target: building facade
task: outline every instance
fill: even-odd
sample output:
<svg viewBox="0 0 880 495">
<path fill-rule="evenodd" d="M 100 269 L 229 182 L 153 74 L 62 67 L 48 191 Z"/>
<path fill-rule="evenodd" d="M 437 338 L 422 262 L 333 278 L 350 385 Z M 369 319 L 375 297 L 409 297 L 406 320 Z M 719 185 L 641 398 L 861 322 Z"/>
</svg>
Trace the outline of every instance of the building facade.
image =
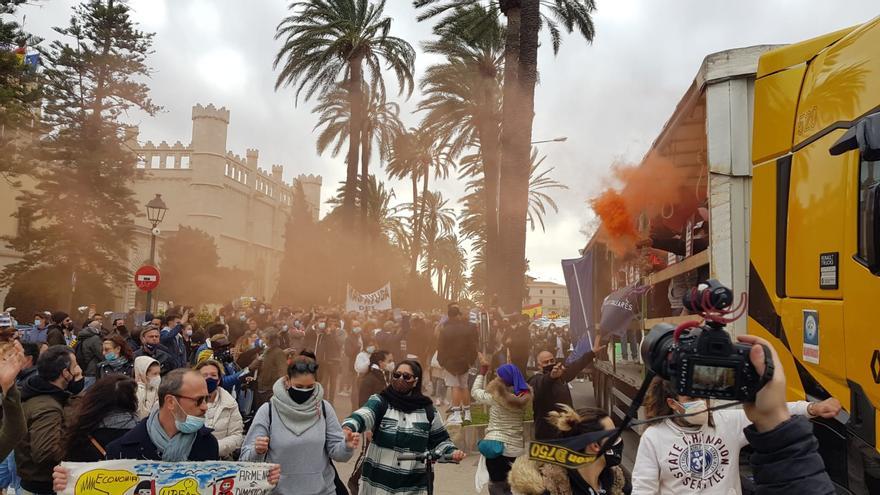
<svg viewBox="0 0 880 495">
<path fill-rule="evenodd" d="M 540 281 L 529 277 L 527 285 L 527 296 L 523 306 L 529 306 L 539 304 L 542 306 L 542 311 L 545 316 L 554 311 L 561 316 L 568 316 L 570 311 L 570 305 L 568 293 L 566 286 L 558 283 L 547 281 Z"/>
<path fill-rule="evenodd" d="M 317 221 L 320 209 L 322 177 L 313 175 L 298 175 L 293 183 L 284 183 L 282 165 L 273 165 L 266 170 L 260 166 L 258 149 L 247 149 L 244 158 L 227 150 L 227 136 L 230 119 L 229 109 L 195 105 L 192 109 L 192 136 L 190 144 L 139 142 L 138 127 L 127 128 L 126 144 L 135 154 L 137 161 L 131 165 L 142 171 L 131 186 L 143 212 L 146 203 L 160 193 L 168 209 L 157 236 L 156 265 L 161 269 L 159 254 L 163 241 L 183 226 L 200 229 L 211 235 L 216 243 L 221 266 L 244 270 L 253 275 L 244 295 L 271 300 L 277 285 L 278 271 L 283 255 L 285 227 L 296 183 L 301 184 L 307 203 Z M 138 267 L 149 262 L 151 225 L 144 215 L 135 219 L 135 238 L 130 248 L 128 259 L 132 275 Z M 19 221 L 11 216 L 17 209 L 16 194 L 0 194 L 0 235 L 13 235 L 21 227 Z M 116 295 L 116 310 L 135 308 L 137 291 L 132 278 Z M 20 256 L 4 247 L 0 255 L 0 264 L 14 262 Z M 162 300 L 162 283 L 154 293 L 154 300 Z"/>
</svg>

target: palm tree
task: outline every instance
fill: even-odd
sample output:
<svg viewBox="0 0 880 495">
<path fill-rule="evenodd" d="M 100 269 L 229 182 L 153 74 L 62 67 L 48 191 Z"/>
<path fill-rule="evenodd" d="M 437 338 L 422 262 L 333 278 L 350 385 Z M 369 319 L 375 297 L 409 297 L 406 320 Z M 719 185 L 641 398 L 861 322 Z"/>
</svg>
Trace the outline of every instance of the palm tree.
<svg viewBox="0 0 880 495">
<path fill-rule="evenodd" d="M 443 194 L 439 192 L 428 192 L 421 197 L 420 207 L 423 211 L 425 221 L 423 235 L 425 248 L 423 268 L 430 280 L 434 270 L 434 255 L 439 239 L 452 232 L 455 226 L 455 211 L 448 206 L 449 200 L 443 198 Z"/>
<path fill-rule="evenodd" d="M 447 154 L 441 150 L 434 135 L 423 128 L 414 128 L 402 132 L 393 140 L 389 160 L 385 166 L 390 177 L 410 180 L 412 185 L 411 222 L 410 273 L 414 278 L 417 274 L 418 260 L 421 250 L 425 213 L 425 203 L 419 199 L 428 196 L 429 179 L 433 172 L 434 178 L 446 178 L 450 170 L 454 165 Z M 419 193 L 419 181 L 423 192 Z"/>
<path fill-rule="evenodd" d="M 359 189 L 365 184 L 359 180 L 358 187 L 356 205 L 360 211 L 366 212 L 365 234 L 374 242 L 383 237 L 388 240 L 395 241 L 406 231 L 405 224 L 405 219 L 402 214 L 407 208 L 403 205 L 391 205 L 391 201 L 395 199 L 395 193 L 393 189 L 386 189 L 385 184 L 377 179 L 375 175 L 371 174 L 366 182 L 367 188 L 366 192 Z M 344 203 L 344 199 L 346 192 L 346 186 L 342 183 L 337 191 L 335 196 L 328 200 L 328 204 L 334 207 L 328 217 L 332 219 L 341 212 L 340 208 Z M 365 199 L 366 203 L 360 203 Z"/>
<path fill-rule="evenodd" d="M 484 160 L 480 171 L 484 176 L 486 246 L 489 280 L 489 293 L 497 292 L 499 273 L 497 205 L 500 155 L 501 99 L 503 61 L 504 31 L 497 18 L 488 15 L 486 8 L 478 5 L 462 10 L 454 22 L 435 30 L 440 38 L 436 41 L 424 44 L 424 51 L 442 56 L 446 62 L 430 66 L 420 83 L 420 88 L 425 96 L 417 109 L 426 113 L 421 125 L 438 135 L 451 157 L 457 157 L 467 148 L 478 147 Z M 488 26 L 474 33 L 461 27 L 470 23 L 472 18 L 489 18 Z"/>
<path fill-rule="evenodd" d="M 523 291 L 522 276 L 525 271 L 525 247 L 526 225 L 519 221 L 528 211 L 528 191 L 530 147 L 534 109 L 534 89 L 537 79 L 537 61 L 538 35 L 542 24 L 549 28 L 554 52 L 558 51 L 561 41 L 559 22 L 568 33 L 578 30 L 589 43 L 595 35 L 591 14 L 595 9 L 595 0 L 489 0 L 487 13 L 491 16 L 505 15 L 507 21 L 505 56 L 501 143 L 502 153 L 501 162 L 499 244 L 502 249 L 502 259 L 505 266 L 501 306 L 517 310 L 521 304 Z M 458 10 L 472 4 L 473 0 L 413 0 L 416 8 L 428 7 L 427 11 L 419 16 L 419 20 L 445 15 L 438 26 L 451 25 Z M 472 21 L 474 27 L 484 26 L 485 22 Z"/>
<path fill-rule="evenodd" d="M 380 160 L 387 160 L 390 152 L 390 144 L 394 136 L 404 127 L 399 117 L 400 108 L 398 104 L 386 101 L 378 91 L 371 91 L 368 85 L 364 84 L 362 94 L 364 98 L 364 113 L 361 125 L 361 167 L 359 192 L 363 195 L 369 191 L 369 167 L 372 155 L 373 143 L 378 147 Z M 340 87 L 323 95 L 312 113 L 320 114 L 315 129 L 323 127 L 316 142 L 318 153 L 322 154 L 332 145 L 331 156 L 336 157 L 349 137 L 351 111 L 347 91 Z M 367 210 L 360 208 L 362 225 L 366 224 Z M 363 196 L 359 201 L 362 206 L 368 203 Z"/>
<path fill-rule="evenodd" d="M 276 90 L 283 86 L 296 86 L 296 100 L 305 91 L 305 99 L 334 90 L 341 81 L 348 94 L 350 112 L 346 183 L 348 189 L 343 206 L 344 218 L 348 225 L 353 224 L 355 196 L 364 109 L 363 83 L 366 79 L 372 89 L 385 97 L 385 87 L 382 71 L 386 68 L 394 72 L 401 92 L 412 95 L 415 51 L 407 41 L 390 35 L 392 19 L 384 16 L 385 0 L 305 0 L 292 2 L 288 9 L 291 13 L 280 22 L 276 29 L 275 39 L 283 39 L 283 45 L 275 57 L 273 68 L 281 67 L 275 86 Z"/>
<path fill-rule="evenodd" d="M 449 234 L 438 239 L 434 255 L 434 265 L 438 275 L 438 294 L 448 300 L 458 300 L 465 286 L 465 273 L 467 269 L 467 259 L 465 250 L 461 245 L 458 238 L 455 234 Z"/>
</svg>

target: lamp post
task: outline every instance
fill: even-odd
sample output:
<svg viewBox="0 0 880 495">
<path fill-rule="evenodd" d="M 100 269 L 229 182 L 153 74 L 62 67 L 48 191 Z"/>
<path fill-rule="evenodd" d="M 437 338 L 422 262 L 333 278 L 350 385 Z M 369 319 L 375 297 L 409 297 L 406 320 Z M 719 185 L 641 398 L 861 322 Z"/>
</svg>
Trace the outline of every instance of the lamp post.
<svg viewBox="0 0 880 495">
<path fill-rule="evenodd" d="M 147 217 L 152 225 L 151 232 L 150 257 L 149 265 L 155 265 L 155 253 L 156 237 L 159 232 L 158 226 L 163 220 L 168 209 L 161 197 L 161 194 L 156 194 L 155 197 L 146 204 Z M 146 301 L 146 310 L 148 313 L 152 311 L 152 290 L 147 292 Z"/>
<path fill-rule="evenodd" d="M 534 141 L 529 144 L 539 144 L 544 143 L 559 142 L 563 142 L 567 141 L 568 137 L 557 137 L 557 138 L 546 140 L 544 140 Z"/>
</svg>

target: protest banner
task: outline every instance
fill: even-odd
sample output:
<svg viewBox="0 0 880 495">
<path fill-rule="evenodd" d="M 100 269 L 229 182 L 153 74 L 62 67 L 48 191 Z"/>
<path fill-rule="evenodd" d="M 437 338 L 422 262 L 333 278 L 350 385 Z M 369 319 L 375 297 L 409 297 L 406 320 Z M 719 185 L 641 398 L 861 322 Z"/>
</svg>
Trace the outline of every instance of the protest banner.
<svg viewBox="0 0 880 495">
<path fill-rule="evenodd" d="M 267 480 L 273 465 L 265 463 L 237 462 L 183 462 L 171 463 L 137 460 L 113 460 L 88 463 L 61 463 L 69 471 L 68 486 L 59 495 L 267 495 L 275 488 Z"/>
<path fill-rule="evenodd" d="M 377 310 L 388 310 L 392 309 L 390 282 L 380 289 L 374 292 L 366 294 L 362 294 L 349 285 L 347 286 L 346 311 L 354 311 L 363 312 Z"/>
</svg>

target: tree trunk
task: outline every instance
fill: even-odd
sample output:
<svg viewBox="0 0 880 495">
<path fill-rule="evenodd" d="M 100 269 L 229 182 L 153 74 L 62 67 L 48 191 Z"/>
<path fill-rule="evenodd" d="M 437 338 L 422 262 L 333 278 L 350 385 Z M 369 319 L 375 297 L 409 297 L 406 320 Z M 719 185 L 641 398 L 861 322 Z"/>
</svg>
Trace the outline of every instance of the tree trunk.
<svg viewBox="0 0 880 495">
<path fill-rule="evenodd" d="M 429 174 L 431 170 L 425 169 L 422 178 L 423 182 L 422 193 L 419 203 L 416 221 L 416 227 L 413 233 L 413 250 L 412 271 L 413 275 L 417 275 L 417 264 L 418 258 L 421 253 L 421 240 L 422 228 L 424 223 L 425 205 L 425 198 L 428 191 Z"/>
<path fill-rule="evenodd" d="M 505 80 L 505 103 L 503 109 L 500 214 L 500 248 L 503 253 L 504 262 L 501 304 L 506 311 L 519 311 L 523 299 L 525 267 L 526 217 L 528 202 L 529 168 L 534 110 L 534 91 L 537 75 L 538 32 L 540 27 L 540 0 L 522 0 L 520 16 L 519 59 L 517 80 L 510 92 Z M 513 96 L 513 106 L 508 104 L 508 94 Z"/>
<path fill-rule="evenodd" d="M 368 188 L 369 180 L 369 169 L 371 153 L 371 139 L 362 132 L 361 147 L 360 202 L 360 215 L 362 238 L 366 240 L 368 233 L 368 210 L 369 206 L 368 202 L 369 192 Z M 362 131 L 365 131 L 365 127 L 362 127 Z"/>
<path fill-rule="evenodd" d="M 483 163 L 483 188 L 485 243 L 484 251 L 486 266 L 486 303 L 490 305 L 494 295 L 498 294 L 503 263 L 501 263 L 498 244 L 499 226 L 498 217 L 499 165 L 501 157 L 500 136 L 500 123 L 498 117 L 493 115 L 481 117 L 477 130 L 480 141 L 481 156 Z"/>
<path fill-rule="evenodd" d="M 410 275 L 415 279 L 417 272 L 418 252 L 419 250 L 417 240 L 420 234 L 420 219 L 417 213 L 418 209 L 417 203 L 418 199 L 418 181 L 419 177 L 417 171 L 413 171 L 412 178 L 412 201 L 414 218 L 413 219 L 413 229 L 412 233 L 413 237 L 410 247 L 411 252 Z"/>
<path fill-rule="evenodd" d="M 347 168 L 344 199 L 342 207 L 344 224 L 349 228 L 353 226 L 355 214 L 355 207 L 356 185 L 358 178 L 358 164 L 360 149 L 363 108 L 362 85 L 362 57 L 355 57 L 350 62 L 350 77 L 348 83 L 348 95 L 351 112 L 349 126 L 349 147 L 347 157 Z"/>
</svg>

